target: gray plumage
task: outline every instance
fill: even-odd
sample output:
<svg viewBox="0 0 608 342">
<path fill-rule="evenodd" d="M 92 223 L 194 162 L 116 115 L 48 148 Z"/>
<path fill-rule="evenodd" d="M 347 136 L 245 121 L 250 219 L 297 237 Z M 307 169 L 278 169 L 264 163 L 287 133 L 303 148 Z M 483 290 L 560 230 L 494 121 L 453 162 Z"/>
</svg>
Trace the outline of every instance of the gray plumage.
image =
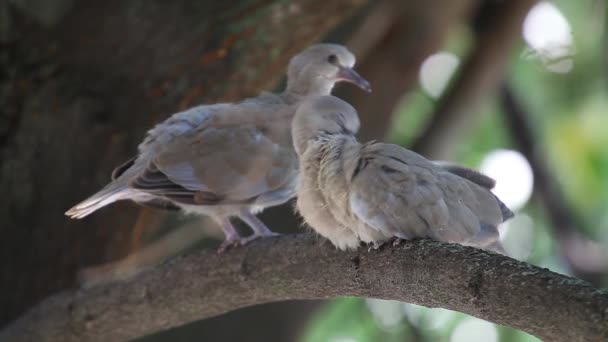
<svg viewBox="0 0 608 342">
<path fill-rule="evenodd" d="M 308 99 L 302 102 L 296 113 L 292 126 L 294 145 L 300 159 L 301 174 L 297 187 L 297 209 L 310 226 L 340 249 L 356 248 L 362 242 L 378 244 L 393 238 L 408 239 L 426 237 L 442 241 L 453 242 L 501 251 L 497 226 L 514 214 L 490 191 L 495 181 L 479 172 L 462 167 L 432 162 L 416 153 L 396 145 L 373 142 L 360 144 L 354 136 L 359 127 L 359 120 L 355 109 L 347 103 L 333 96 L 322 96 Z"/>
<path fill-rule="evenodd" d="M 226 235 L 224 247 L 238 243 L 244 243 L 254 238 L 274 234 L 253 215 L 266 207 L 282 204 L 294 196 L 299 164 L 291 142 L 291 121 L 298 103 L 307 96 L 328 95 L 336 82 L 347 81 L 369 91 L 369 84 L 354 71 L 355 57 L 343 46 L 332 44 L 318 44 L 308 48 L 291 59 L 288 69 L 288 77 L 286 90 L 278 95 L 268 93 L 236 103 L 224 103 L 198 106 L 173 115 L 150 130 L 138 149 L 138 155 L 115 169 L 112 175 L 112 182 L 100 191 L 66 212 L 71 218 L 82 218 L 115 201 L 129 199 L 144 205 L 208 215 L 220 223 Z M 247 223 L 255 232 L 249 239 L 242 239 L 228 220 L 234 215 Z"/>
</svg>

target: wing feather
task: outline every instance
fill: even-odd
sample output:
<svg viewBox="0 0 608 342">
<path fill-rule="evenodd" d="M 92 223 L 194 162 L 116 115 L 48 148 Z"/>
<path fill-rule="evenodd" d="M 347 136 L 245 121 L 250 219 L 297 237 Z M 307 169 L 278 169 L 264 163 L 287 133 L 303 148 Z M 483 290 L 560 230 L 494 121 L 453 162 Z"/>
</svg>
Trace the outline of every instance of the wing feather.
<svg viewBox="0 0 608 342">
<path fill-rule="evenodd" d="M 427 165 L 417 157 L 409 155 L 406 150 L 392 148 L 393 145 L 383 144 L 373 144 L 364 146 L 361 157 L 367 159 L 367 163 L 362 163 L 357 175 L 353 180 L 349 199 L 352 212 L 371 227 L 403 238 L 424 237 L 434 237 L 435 231 L 445 228 L 449 217 L 447 207 L 443 201 L 442 193 L 437 184 L 437 178 L 432 167 Z"/>
</svg>

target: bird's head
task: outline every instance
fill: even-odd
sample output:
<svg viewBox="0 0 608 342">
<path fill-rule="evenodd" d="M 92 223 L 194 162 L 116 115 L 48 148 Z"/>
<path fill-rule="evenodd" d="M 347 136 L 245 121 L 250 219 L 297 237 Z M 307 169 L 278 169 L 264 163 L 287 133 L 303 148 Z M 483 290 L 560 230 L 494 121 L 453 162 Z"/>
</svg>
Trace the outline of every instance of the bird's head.
<svg viewBox="0 0 608 342">
<path fill-rule="evenodd" d="M 356 60 L 355 56 L 344 46 L 336 44 L 317 44 L 307 48 L 297 55 L 292 58 L 289 64 L 287 78 L 288 78 L 287 91 L 291 91 L 299 94 L 308 96 L 313 95 L 329 95 L 336 82 L 347 82 L 352 83 L 364 90 L 370 92 L 371 88 L 369 82 L 359 75 L 353 68 L 355 64 Z"/>
</svg>

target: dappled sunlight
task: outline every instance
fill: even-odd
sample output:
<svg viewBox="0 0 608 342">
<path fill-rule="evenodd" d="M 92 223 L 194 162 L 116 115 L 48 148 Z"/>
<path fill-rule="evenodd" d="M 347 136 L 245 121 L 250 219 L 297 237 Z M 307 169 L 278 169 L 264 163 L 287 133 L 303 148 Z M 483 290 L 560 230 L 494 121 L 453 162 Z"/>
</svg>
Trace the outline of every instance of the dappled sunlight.
<svg viewBox="0 0 608 342">
<path fill-rule="evenodd" d="M 495 150 L 487 155 L 482 162 L 480 167 L 480 171 L 496 180 L 496 185 L 492 192 L 505 203 L 510 208 L 514 211 L 521 209 L 527 202 L 531 196 L 533 188 L 533 175 L 531 167 L 528 161 L 521 153 L 511 150 Z"/>
</svg>

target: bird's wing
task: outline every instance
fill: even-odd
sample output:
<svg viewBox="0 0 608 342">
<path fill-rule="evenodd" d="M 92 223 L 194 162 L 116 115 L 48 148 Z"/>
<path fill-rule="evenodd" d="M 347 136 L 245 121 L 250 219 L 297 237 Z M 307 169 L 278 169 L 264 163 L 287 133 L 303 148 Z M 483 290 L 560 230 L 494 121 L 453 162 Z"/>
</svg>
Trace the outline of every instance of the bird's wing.
<svg viewBox="0 0 608 342">
<path fill-rule="evenodd" d="M 486 198 L 487 192 L 495 187 L 496 181 L 492 178 L 483 174 L 478 171 L 454 164 L 446 162 L 434 161 L 434 163 L 442 167 L 446 171 L 463 178 L 485 189 L 476 189 L 476 191 L 481 191 L 481 196 Z M 514 213 L 497 197 L 493 196 L 497 203 L 501 212 L 502 220 L 503 222 L 513 217 Z M 488 203 L 494 203 L 490 199 Z M 487 189 L 488 191 L 482 191 Z"/>
<path fill-rule="evenodd" d="M 349 196 L 350 207 L 355 216 L 367 223 L 370 227 L 387 232 L 402 238 L 429 237 L 437 238 L 448 228 L 449 214 L 434 167 L 430 162 L 418 155 L 395 145 L 383 144 L 369 144 L 362 147 L 360 158 L 353 174 Z"/>
<path fill-rule="evenodd" d="M 244 203 L 252 203 L 258 196 L 286 185 L 295 174 L 297 165 L 297 160 L 291 146 L 274 140 L 272 135 L 267 133 L 266 127 L 248 124 L 236 126 L 232 125 L 207 126 L 188 136 L 182 136 L 171 141 L 131 183 L 132 187 L 185 204 L 210 205 Z"/>
</svg>

